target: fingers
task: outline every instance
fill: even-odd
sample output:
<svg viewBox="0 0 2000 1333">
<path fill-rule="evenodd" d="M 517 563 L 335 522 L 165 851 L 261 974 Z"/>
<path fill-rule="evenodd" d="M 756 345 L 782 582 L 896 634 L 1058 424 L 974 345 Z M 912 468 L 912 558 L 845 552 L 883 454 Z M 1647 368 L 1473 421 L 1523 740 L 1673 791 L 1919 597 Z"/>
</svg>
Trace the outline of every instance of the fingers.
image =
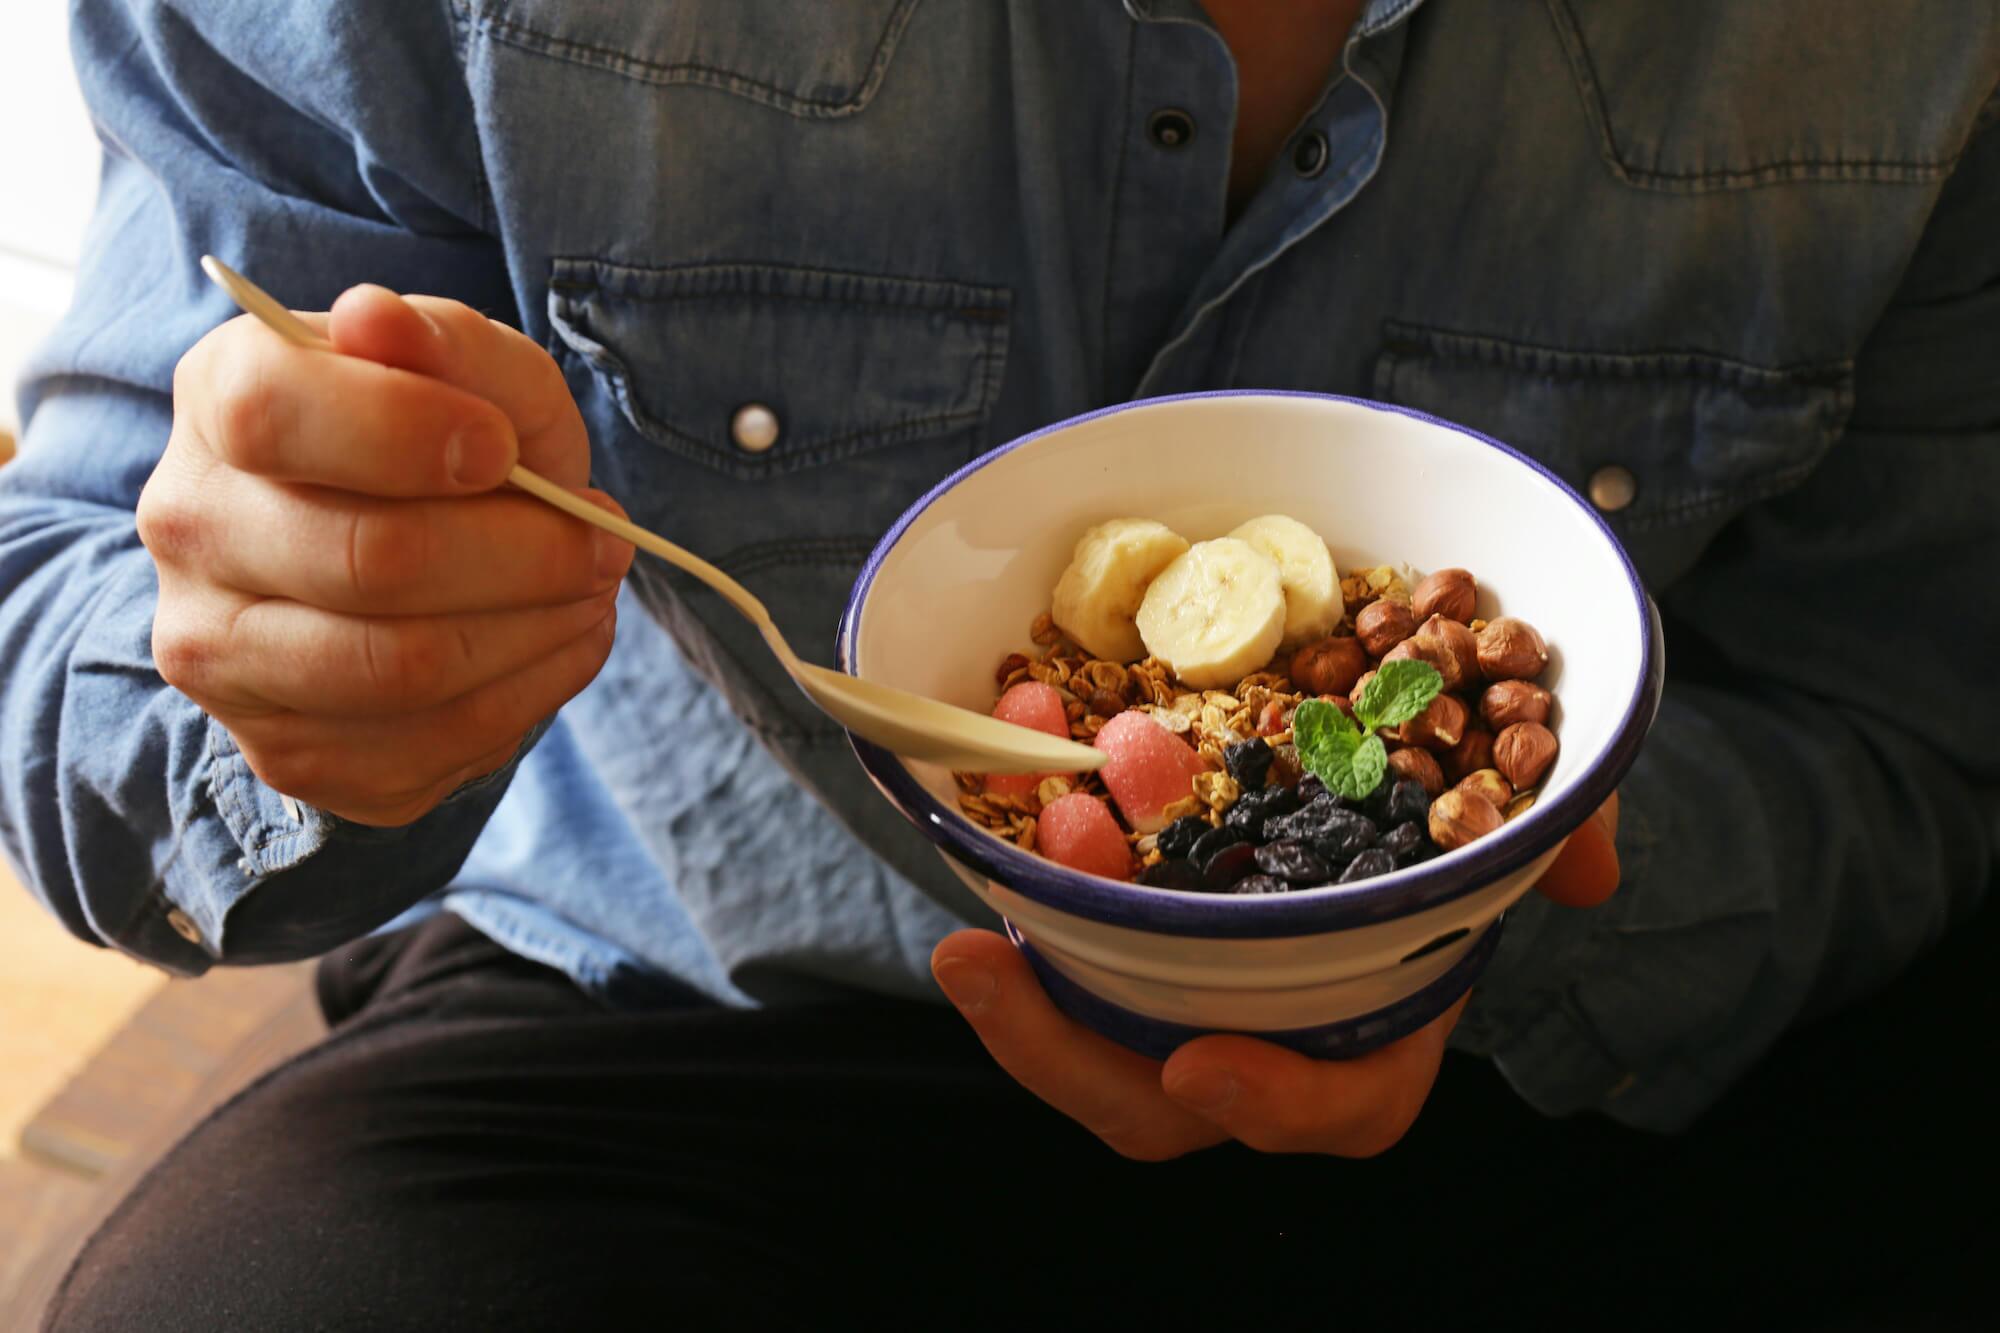
<svg viewBox="0 0 2000 1333">
<path fill-rule="evenodd" d="M 1226 1132 L 1170 1101 L 1160 1089 L 1160 1065 L 1081 1027 L 1060 1013 L 1046 997 L 1025 959 L 1005 938 L 988 931 L 963 930 L 941 941 L 931 958 L 934 975 L 997 1062 L 1029 1091 L 1094 1133 L 1121 1154 L 1143 1160 L 1164 1160 L 1223 1141 Z"/>
<path fill-rule="evenodd" d="M 464 783 L 497 769 L 509 759 L 531 727 L 553 713 L 589 683 L 608 657 L 615 633 L 615 613 L 535 662 L 429 710 L 400 717 L 355 719 L 282 713 L 230 720 L 230 729 L 254 772 L 271 788 L 363 825 L 400 826 L 420 817 Z"/>
<path fill-rule="evenodd" d="M 463 303 L 434 297 L 401 296 L 377 285 L 362 285 L 349 290 L 335 302 L 328 319 L 328 335 L 341 353 L 432 378 L 491 402 L 509 419 L 520 443 L 520 462 L 558 484 L 574 488 L 588 482 L 588 436 L 559 368 L 543 348 L 518 331 L 491 320 Z"/>
<path fill-rule="evenodd" d="M 344 616 L 278 597 L 221 605 L 199 621 L 200 644 L 171 644 L 156 635 L 155 654 L 163 675 L 200 704 L 256 711 L 284 710 L 344 718 L 394 716 L 430 709 L 528 666 L 597 625 L 613 612 L 614 589 L 574 602 L 522 610 L 439 616 Z"/>
<path fill-rule="evenodd" d="M 1537 883 L 1535 889 L 1554 902 L 1571 907 L 1591 907 L 1606 901 L 1617 889 L 1620 879 L 1620 865 L 1615 842 L 1618 814 L 1618 797 L 1615 792 L 1596 813 L 1571 835 L 1553 863 Z"/>
<path fill-rule="evenodd" d="M 516 432 L 506 413 L 480 396 L 447 383 L 355 357 L 333 356 L 291 345 L 248 318 L 233 321 L 192 349 L 176 371 L 175 416 L 190 422 L 209 454 L 228 466 L 267 479 L 327 486 L 362 494 L 391 497 L 467 495 L 497 487 L 517 460 Z"/>
<path fill-rule="evenodd" d="M 155 475 L 140 503 L 139 534 L 163 571 L 185 569 L 199 582 L 256 597 L 286 598 L 331 611 L 364 615 L 430 615 L 556 605 L 591 597 L 618 583 L 630 565 L 633 547 L 514 490 L 454 500 L 380 500 L 318 488 L 262 485 L 223 472 L 192 485 L 186 478 Z M 623 510 L 599 491 L 583 495 L 622 517 Z"/>
<path fill-rule="evenodd" d="M 1381 1153 L 1398 1142 L 1414 1122 L 1436 1078 L 1447 1038 L 1467 1001 L 1462 997 L 1449 1011 L 1415 1033 L 1369 1054 L 1345 1061 L 1319 1061 L 1250 1037 L 1222 1035 L 1200 1038 L 1178 1049 L 1161 1069 L 1161 1086 L 1174 1101 L 1248 1146 L 1265 1152 L 1367 1157 Z"/>
</svg>

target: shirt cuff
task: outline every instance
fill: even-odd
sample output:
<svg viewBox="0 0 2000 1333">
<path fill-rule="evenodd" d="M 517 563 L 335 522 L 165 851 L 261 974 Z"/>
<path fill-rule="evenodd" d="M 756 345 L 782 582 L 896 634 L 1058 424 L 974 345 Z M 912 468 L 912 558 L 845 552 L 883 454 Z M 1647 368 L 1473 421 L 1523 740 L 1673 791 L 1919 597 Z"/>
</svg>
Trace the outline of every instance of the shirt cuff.
<svg viewBox="0 0 2000 1333">
<path fill-rule="evenodd" d="M 259 961 L 276 956 L 309 956 L 359 936 L 444 884 L 468 850 L 520 764 L 554 719 L 538 724 L 503 767 L 464 784 L 424 817 L 399 829 L 360 825 L 276 791 L 258 778 L 227 729 L 207 718 L 205 761 L 178 829 L 178 842 L 163 871 L 152 921 L 140 924 L 139 950 L 154 959 L 186 959 L 176 970 L 199 971 L 216 962 Z M 284 939 L 240 938 L 239 910 L 252 894 L 280 879 L 299 882 L 301 900 L 292 904 L 297 929 L 277 932 Z M 306 902 L 307 880 L 315 889 Z"/>
</svg>

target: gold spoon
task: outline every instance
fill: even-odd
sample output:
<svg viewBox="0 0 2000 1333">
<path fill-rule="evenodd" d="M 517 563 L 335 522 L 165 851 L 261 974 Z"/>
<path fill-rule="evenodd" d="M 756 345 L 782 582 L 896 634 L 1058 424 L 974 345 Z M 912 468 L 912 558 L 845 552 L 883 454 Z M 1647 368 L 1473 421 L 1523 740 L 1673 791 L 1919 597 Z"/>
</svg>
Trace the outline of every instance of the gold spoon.
<svg viewBox="0 0 2000 1333">
<path fill-rule="evenodd" d="M 511 484 L 682 569 L 716 591 L 753 624 L 796 683 L 817 706 L 850 731 L 897 754 L 965 770 L 994 773 L 1095 771 L 1106 757 L 1095 748 L 805 662 L 793 652 L 762 603 L 738 582 L 696 555 L 585 500 L 517 464 L 507 478 Z M 310 350 L 333 351 L 333 345 L 260 288 L 211 255 L 201 259 L 203 270 L 244 310 L 291 343 Z"/>
</svg>

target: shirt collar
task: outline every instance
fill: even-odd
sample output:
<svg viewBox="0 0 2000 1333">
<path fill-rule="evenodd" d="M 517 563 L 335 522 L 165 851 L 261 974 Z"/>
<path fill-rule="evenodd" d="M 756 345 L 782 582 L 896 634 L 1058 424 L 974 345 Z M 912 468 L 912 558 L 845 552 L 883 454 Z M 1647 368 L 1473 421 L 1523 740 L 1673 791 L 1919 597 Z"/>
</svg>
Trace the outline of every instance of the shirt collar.
<svg viewBox="0 0 2000 1333">
<path fill-rule="evenodd" d="M 1353 36 L 1361 38 L 1374 36 L 1395 25 L 1422 4 L 1425 0 L 1367 0 L 1354 28 Z M 1149 21 L 1161 19 L 1201 19 L 1199 0 L 1122 0 L 1123 8 L 1135 21 Z"/>
</svg>

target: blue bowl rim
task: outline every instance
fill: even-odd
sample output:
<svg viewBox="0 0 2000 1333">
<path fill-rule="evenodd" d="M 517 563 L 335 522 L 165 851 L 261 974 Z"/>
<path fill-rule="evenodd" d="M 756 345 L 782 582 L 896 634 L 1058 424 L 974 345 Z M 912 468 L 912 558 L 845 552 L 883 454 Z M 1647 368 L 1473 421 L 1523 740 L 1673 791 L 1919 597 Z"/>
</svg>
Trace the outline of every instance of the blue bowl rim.
<svg viewBox="0 0 2000 1333">
<path fill-rule="evenodd" d="M 1237 897 L 1152 888 L 1077 872 L 1017 847 L 983 830 L 932 796 L 891 752 L 849 733 L 857 757 L 876 787 L 932 842 L 970 868 L 1032 901 L 1077 917 L 1147 933 L 1199 938 L 1290 938 L 1359 928 L 1434 908 L 1480 889 L 1537 859 L 1585 821 L 1616 789 L 1634 762 L 1658 709 L 1664 677 L 1664 647 L 1658 613 L 1621 544 L 1598 512 L 1564 481 L 1534 459 L 1482 433 L 1417 410 L 1355 397 L 1286 390 L 1232 389 L 1139 399 L 1083 413 L 1025 434 L 966 463 L 924 494 L 885 532 L 857 576 L 839 625 L 835 660 L 840 670 L 855 675 L 854 644 L 862 608 L 884 561 L 914 522 L 936 501 L 976 471 L 1047 436 L 1108 416 L 1189 401 L 1232 397 L 1295 398 L 1341 403 L 1418 420 L 1473 439 L 1530 468 L 1588 515 L 1623 568 L 1644 628 L 1640 665 L 1625 715 L 1599 762 L 1558 800 L 1541 802 L 1494 834 L 1456 852 L 1372 879 L 1278 895 Z"/>
</svg>

